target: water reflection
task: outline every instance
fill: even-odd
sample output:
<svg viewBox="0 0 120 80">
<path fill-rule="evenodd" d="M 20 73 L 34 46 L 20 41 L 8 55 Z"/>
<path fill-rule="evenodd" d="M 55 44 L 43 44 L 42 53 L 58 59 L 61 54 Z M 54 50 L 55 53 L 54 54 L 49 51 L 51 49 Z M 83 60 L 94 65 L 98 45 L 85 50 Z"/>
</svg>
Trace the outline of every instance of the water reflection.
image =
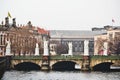
<svg viewBox="0 0 120 80">
<path fill-rule="evenodd" d="M 72 71 L 67 71 L 63 72 L 55 71 L 46 72 L 38 71 L 32 71 L 28 72 L 20 71 L 9 71 L 5 72 L 5 73 L 2 79 L 3 80 L 120 80 L 120 72 L 112 72 L 108 73 L 96 72 L 88 72 Z"/>
</svg>

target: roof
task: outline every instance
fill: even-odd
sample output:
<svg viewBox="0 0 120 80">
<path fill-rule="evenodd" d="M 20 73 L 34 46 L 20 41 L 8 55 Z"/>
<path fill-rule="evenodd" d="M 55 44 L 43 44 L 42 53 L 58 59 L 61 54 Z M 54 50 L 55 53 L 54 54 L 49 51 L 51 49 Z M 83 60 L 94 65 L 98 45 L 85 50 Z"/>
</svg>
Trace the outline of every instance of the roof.
<svg viewBox="0 0 120 80">
<path fill-rule="evenodd" d="M 46 29 L 40 28 L 38 26 L 37 30 L 38 28 L 38 33 L 43 34 L 49 34 L 49 31 L 45 30 Z"/>
<path fill-rule="evenodd" d="M 51 38 L 94 38 L 95 34 L 96 35 L 102 34 L 107 32 L 105 31 L 91 31 L 85 30 L 87 31 L 77 30 L 50 30 L 50 34 Z"/>
<path fill-rule="evenodd" d="M 42 28 L 33 26 L 30 28 L 33 30 L 37 30 L 39 34 L 45 34 L 49 35 L 49 31 L 46 30 Z M 23 26 L 20 28 L 26 28 L 31 29 L 27 26 Z"/>
</svg>

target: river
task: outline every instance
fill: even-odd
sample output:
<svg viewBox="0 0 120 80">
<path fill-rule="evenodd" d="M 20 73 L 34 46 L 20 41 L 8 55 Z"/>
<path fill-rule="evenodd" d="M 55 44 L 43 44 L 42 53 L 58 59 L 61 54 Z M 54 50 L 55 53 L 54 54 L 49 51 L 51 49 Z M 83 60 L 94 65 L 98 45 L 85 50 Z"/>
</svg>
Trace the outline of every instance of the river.
<svg viewBox="0 0 120 80">
<path fill-rule="evenodd" d="M 120 72 L 103 72 L 105 73 L 101 72 L 89 72 L 73 71 L 66 71 L 62 72 L 56 71 L 45 72 L 41 71 L 31 71 L 27 72 L 21 71 L 16 71 L 12 70 L 14 71 L 6 71 L 2 79 L 0 80 L 120 80 Z"/>
</svg>

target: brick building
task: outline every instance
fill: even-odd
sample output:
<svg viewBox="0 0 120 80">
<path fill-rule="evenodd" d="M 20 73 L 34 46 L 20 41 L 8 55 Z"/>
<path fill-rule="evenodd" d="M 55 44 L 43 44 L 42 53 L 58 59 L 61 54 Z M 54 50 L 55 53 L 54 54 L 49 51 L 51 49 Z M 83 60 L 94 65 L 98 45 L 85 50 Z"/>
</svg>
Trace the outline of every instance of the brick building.
<svg viewBox="0 0 120 80">
<path fill-rule="evenodd" d="M 5 23 L 4 25 L 2 21 L 2 24 L 0 26 L 0 55 L 5 55 L 5 51 L 7 43 L 5 42 L 9 40 L 11 43 L 11 54 L 14 55 L 34 55 L 35 51 L 35 46 L 37 42 L 39 45 L 40 50 L 40 54 L 44 53 L 43 52 L 43 40 L 48 40 L 49 38 L 49 33 L 48 31 L 38 27 L 32 26 L 31 22 L 29 21 L 27 25 L 25 26 L 16 26 L 16 21 L 14 17 L 12 24 L 9 23 L 9 19 L 7 16 L 5 19 Z"/>
</svg>

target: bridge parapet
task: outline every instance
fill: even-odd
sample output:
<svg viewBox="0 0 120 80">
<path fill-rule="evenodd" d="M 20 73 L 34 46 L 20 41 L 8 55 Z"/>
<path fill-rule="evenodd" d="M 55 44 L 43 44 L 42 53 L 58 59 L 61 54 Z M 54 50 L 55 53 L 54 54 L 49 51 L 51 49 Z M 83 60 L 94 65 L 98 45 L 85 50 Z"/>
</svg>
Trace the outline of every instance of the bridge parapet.
<svg viewBox="0 0 120 80">
<path fill-rule="evenodd" d="M 71 56 L 69 54 L 69 56 L 57 55 L 55 56 L 51 56 L 50 59 L 53 60 L 82 60 L 83 58 L 83 57 L 79 55 L 75 55 Z"/>
<path fill-rule="evenodd" d="M 16 60 L 42 60 L 42 56 L 15 56 L 11 59 Z"/>
</svg>

